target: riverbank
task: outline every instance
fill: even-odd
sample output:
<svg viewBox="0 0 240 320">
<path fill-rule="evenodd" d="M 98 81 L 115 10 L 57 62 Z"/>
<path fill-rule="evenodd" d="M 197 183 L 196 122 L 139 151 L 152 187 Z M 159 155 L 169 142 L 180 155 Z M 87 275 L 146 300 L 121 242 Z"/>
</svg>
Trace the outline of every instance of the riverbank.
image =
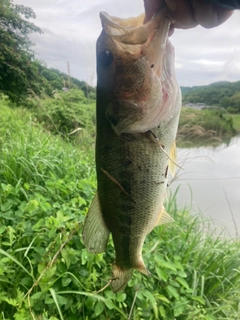
<svg viewBox="0 0 240 320">
<path fill-rule="evenodd" d="M 109 288 L 98 294 L 94 293 L 105 286 L 111 276 L 111 265 L 114 260 L 113 244 L 110 240 L 106 253 L 97 255 L 89 254 L 81 242 L 82 224 L 96 188 L 96 180 L 94 162 L 94 146 L 89 142 L 90 136 L 80 133 L 77 142 L 68 142 L 68 136 L 52 134 L 36 121 L 31 113 L 21 108 L 12 110 L 1 100 L 0 117 L 0 190 L 0 236 L 1 247 L 0 251 L 1 283 L 0 309 L 3 319 L 55 319 L 76 320 L 89 318 L 106 319 L 150 319 L 183 320 L 197 319 L 210 320 L 221 319 L 232 320 L 240 317 L 238 293 L 240 289 L 240 269 L 239 240 L 215 235 L 213 231 L 214 227 L 200 215 L 192 216 L 187 208 L 177 208 L 176 193 L 168 198 L 165 208 L 176 221 L 172 224 L 156 227 L 148 236 L 144 245 L 143 256 L 147 266 L 151 273 L 151 277 L 146 277 L 136 272 L 125 291 L 114 295 Z M 86 109 L 84 104 L 78 108 Z"/>
<path fill-rule="evenodd" d="M 223 109 L 207 109 L 199 110 L 190 108 L 182 107 L 180 118 L 179 125 L 177 140 L 177 145 L 180 147 L 190 147 L 194 145 L 218 145 L 223 142 L 227 142 L 233 136 L 237 134 L 237 130 L 240 129 L 240 119 L 239 115 L 233 115 L 228 113 Z"/>
<path fill-rule="evenodd" d="M 234 129 L 238 132 L 236 133 L 240 133 L 240 114 L 231 114 L 233 121 L 233 125 Z"/>
</svg>

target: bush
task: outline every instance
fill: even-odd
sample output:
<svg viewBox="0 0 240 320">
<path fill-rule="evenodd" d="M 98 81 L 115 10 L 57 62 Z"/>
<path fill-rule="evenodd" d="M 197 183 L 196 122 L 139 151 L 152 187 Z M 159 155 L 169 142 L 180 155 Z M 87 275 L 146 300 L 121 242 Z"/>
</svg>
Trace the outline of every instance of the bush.
<svg viewBox="0 0 240 320">
<path fill-rule="evenodd" d="M 213 109 L 197 110 L 183 107 L 180 117 L 178 133 L 177 140 L 178 138 L 178 146 L 183 147 L 195 145 L 216 145 L 220 144 L 224 140 L 230 139 L 236 132 L 233 126 L 233 119 L 225 110 L 221 109 Z"/>
<path fill-rule="evenodd" d="M 42 124 L 47 130 L 54 134 L 59 134 L 63 137 L 73 140 L 77 138 L 78 143 L 81 142 L 86 141 L 92 145 L 94 143 L 95 131 L 95 101 L 87 99 L 82 91 L 78 89 L 73 89 L 66 92 L 60 92 L 56 90 L 53 93 L 53 99 L 45 96 L 39 98 L 31 90 L 27 103 L 27 108 L 31 110 L 31 112 L 38 122 Z"/>
</svg>

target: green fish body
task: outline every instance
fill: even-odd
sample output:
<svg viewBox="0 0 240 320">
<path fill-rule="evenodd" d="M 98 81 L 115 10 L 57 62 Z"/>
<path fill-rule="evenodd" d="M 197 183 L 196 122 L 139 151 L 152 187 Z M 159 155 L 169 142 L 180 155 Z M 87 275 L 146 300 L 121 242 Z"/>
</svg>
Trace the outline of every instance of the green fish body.
<svg viewBox="0 0 240 320">
<path fill-rule="evenodd" d="M 170 20 L 164 9 L 158 13 L 147 23 L 143 24 L 144 15 L 136 18 L 122 19 L 111 17 L 105 13 L 101 13 L 103 28 L 102 32 L 97 42 L 97 127 L 96 152 L 97 191 L 85 221 L 83 232 L 83 242 L 90 252 L 99 253 L 105 251 L 109 235 L 112 234 L 116 255 L 116 259 L 113 265 L 113 274 L 111 285 L 114 292 L 122 290 L 131 277 L 133 268 L 147 275 L 149 274 L 142 259 L 142 249 L 145 238 L 156 225 L 174 221 L 165 211 L 163 205 L 167 184 L 168 172 L 174 173 L 175 141 L 181 106 L 181 93 L 175 77 L 174 68 L 174 50 L 168 39 Z"/>
</svg>

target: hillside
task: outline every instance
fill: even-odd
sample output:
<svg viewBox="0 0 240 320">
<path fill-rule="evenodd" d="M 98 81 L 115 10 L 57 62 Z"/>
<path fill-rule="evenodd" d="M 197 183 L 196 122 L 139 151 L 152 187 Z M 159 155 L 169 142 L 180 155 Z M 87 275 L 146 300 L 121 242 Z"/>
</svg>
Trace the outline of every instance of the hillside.
<svg viewBox="0 0 240 320">
<path fill-rule="evenodd" d="M 88 97 L 95 98 L 95 88 L 92 87 L 85 82 L 75 78 L 71 77 L 71 76 L 56 69 L 50 68 L 48 68 L 40 64 L 39 69 L 39 75 L 44 78 L 45 82 L 47 81 L 48 85 L 46 93 L 51 96 L 53 91 L 56 90 L 61 90 L 65 89 L 66 91 L 69 89 L 79 89 L 83 91 L 86 97 Z"/>
<path fill-rule="evenodd" d="M 66 91 L 69 89 L 81 89 L 84 93 L 86 97 L 95 97 L 95 90 L 82 81 L 73 78 L 66 74 L 54 69 L 48 69 L 44 64 L 36 58 L 33 49 L 33 44 L 28 37 L 32 33 L 37 33 L 41 34 L 44 32 L 31 21 L 37 17 L 31 8 L 16 4 L 9 0 L 5 1 L 0 1 L 0 36 L 1 40 L 0 51 L 0 94 L 8 96 L 10 100 L 18 105 L 25 104 L 27 98 L 30 92 L 36 95 L 46 95 L 51 96 L 54 90 L 61 90 L 64 86 Z"/>
<path fill-rule="evenodd" d="M 231 113 L 240 113 L 240 81 L 232 82 L 222 81 L 205 86 L 185 87 L 181 87 L 182 94 L 183 98 L 183 104 L 190 103 L 204 103 L 211 106 L 217 106 L 225 108 Z"/>
</svg>

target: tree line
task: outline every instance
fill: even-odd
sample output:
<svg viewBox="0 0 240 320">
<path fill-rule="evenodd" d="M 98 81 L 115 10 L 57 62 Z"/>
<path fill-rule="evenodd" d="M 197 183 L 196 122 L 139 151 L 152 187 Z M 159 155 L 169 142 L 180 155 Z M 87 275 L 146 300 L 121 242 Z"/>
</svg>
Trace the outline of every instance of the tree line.
<svg viewBox="0 0 240 320">
<path fill-rule="evenodd" d="M 70 76 L 55 69 L 48 69 L 42 62 L 35 58 L 34 52 L 32 49 L 33 44 L 29 38 L 29 33 L 43 33 L 42 30 L 29 20 L 37 18 L 34 12 L 31 8 L 22 5 L 14 4 L 12 0 L 1 0 L 0 3 L 0 91 L 9 97 L 13 101 L 17 103 L 23 103 L 28 94 L 28 88 L 38 94 L 44 93 L 51 96 L 53 90 L 58 89 L 60 90 L 64 87 L 82 89 L 86 96 L 90 94 L 93 96 L 95 95 L 95 89 L 88 85 L 83 81 L 70 77 Z"/>
<path fill-rule="evenodd" d="M 17 103 L 23 103 L 28 95 L 28 89 L 34 91 L 37 95 L 42 93 L 51 96 L 54 89 L 62 90 L 63 87 L 81 89 L 84 93 L 86 97 L 95 98 L 95 88 L 89 86 L 86 82 L 73 78 L 59 70 L 47 68 L 42 62 L 35 58 L 34 52 L 32 48 L 33 43 L 29 40 L 29 34 L 34 32 L 42 34 L 42 30 L 28 19 L 36 19 L 34 11 L 30 8 L 22 5 L 14 4 L 12 0 L 0 0 L 0 91 L 6 95 L 13 101 Z M 190 103 L 204 103 L 211 106 L 219 106 L 225 108 L 232 113 L 240 113 L 240 81 L 236 82 L 218 82 L 207 86 L 187 87 L 181 87 L 183 98 L 183 104 Z"/>
<path fill-rule="evenodd" d="M 240 81 L 235 82 L 231 82 L 223 81 L 224 82 L 219 82 L 211 84 L 207 86 L 185 87 L 181 87 L 183 98 L 183 104 L 192 103 L 204 103 L 210 106 L 217 106 L 222 107 L 226 109 L 231 113 L 240 113 Z"/>
</svg>

